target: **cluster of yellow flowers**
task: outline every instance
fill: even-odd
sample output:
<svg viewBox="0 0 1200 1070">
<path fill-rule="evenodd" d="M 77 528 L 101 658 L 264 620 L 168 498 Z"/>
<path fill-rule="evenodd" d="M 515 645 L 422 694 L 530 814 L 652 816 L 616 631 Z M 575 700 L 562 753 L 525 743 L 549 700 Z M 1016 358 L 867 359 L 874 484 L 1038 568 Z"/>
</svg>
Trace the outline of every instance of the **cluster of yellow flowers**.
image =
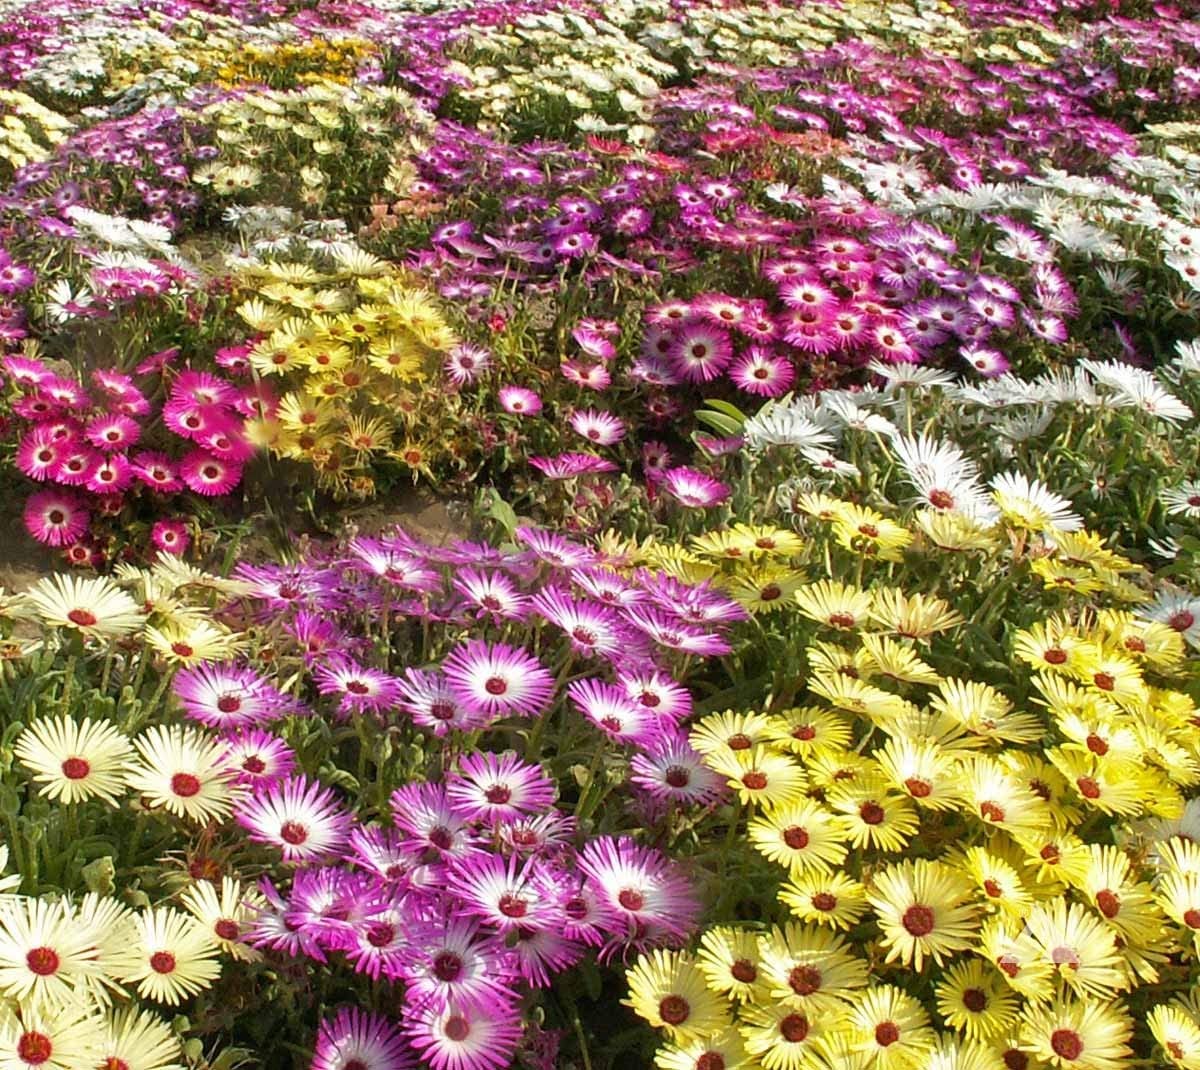
<svg viewBox="0 0 1200 1070">
<path fill-rule="evenodd" d="M 245 637 L 214 617 L 214 606 L 248 589 L 246 584 L 203 572 L 168 554 L 148 568 L 124 564 L 118 566 L 115 579 L 59 573 L 44 578 L 22 593 L 0 593 L 0 633 L 7 637 L 0 646 L 0 657 L 7 660 L 29 656 L 53 658 L 57 646 L 31 636 L 17 624 L 35 624 L 47 633 L 78 638 L 85 643 L 108 643 L 120 639 L 127 649 L 137 649 L 131 642 L 141 640 L 147 651 L 180 668 L 229 659 L 245 648 Z"/>
<path fill-rule="evenodd" d="M 766 711 L 713 713 L 694 724 L 690 744 L 736 796 L 733 830 L 746 812 L 745 842 L 785 872 L 777 897 L 792 919 L 747 930 L 723 925 L 706 931 L 696 952 L 660 950 L 630 971 L 631 1006 L 668 1036 L 656 1062 L 663 1068 L 1034 1070 L 1116 1070 L 1130 1059 L 1137 1018 L 1172 1065 L 1200 1069 L 1200 1002 L 1187 996 L 1200 951 L 1200 803 L 1186 799 L 1200 782 L 1200 711 L 1188 691 L 1183 629 L 1123 607 L 1151 599 L 1134 581 L 1141 570 L 1090 533 L 1037 507 L 1038 495 L 1008 489 L 994 495 L 999 519 L 989 524 L 924 510 L 907 526 L 869 509 L 816 493 L 799 501 L 805 531 L 744 525 L 694 538 L 689 547 L 645 546 L 640 556 L 691 580 L 719 584 L 794 647 L 792 686 L 777 686 Z M 1007 591 L 1026 606 L 1025 625 L 993 623 L 978 650 L 968 646 L 968 627 L 986 615 L 987 595 L 966 615 L 953 604 L 965 576 L 954 567 L 974 554 L 1000 591 L 1002 569 L 1025 576 Z M 915 575 L 904 571 L 919 557 L 925 561 L 923 590 L 909 594 Z M 806 565 L 825 578 L 808 583 Z"/>
<path fill-rule="evenodd" d="M 21 882 L 19 877 L 0 878 L 0 1027 L 0 1062 L 9 1067 L 182 1067 L 185 1047 L 172 1025 L 155 1012 L 139 1006 L 139 998 L 173 1006 L 212 986 L 221 974 L 220 954 L 248 960 L 258 954 L 239 940 L 252 920 L 255 903 L 236 880 L 225 877 L 219 890 L 209 882 L 191 883 L 181 894 L 182 910 L 165 905 L 132 910 L 116 898 L 91 892 L 78 899 L 21 896 L 8 891 Z M 0 847 L 0 866 L 7 864 L 7 848 Z"/>
<path fill-rule="evenodd" d="M 406 120 L 420 126 L 429 123 L 412 104 L 412 98 L 402 90 L 383 86 L 345 86 L 336 80 L 314 76 L 302 89 L 248 91 L 202 108 L 196 117 L 212 132 L 220 154 L 195 170 L 192 181 L 225 197 L 252 189 L 275 204 L 288 203 L 287 194 L 295 188 L 300 207 L 323 207 L 348 181 L 349 172 L 364 174 L 376 163 L 385 175 L 395 141 L 394 117 L 402 112 Z M 342 193 L 367 198 L 376 191 L 372 180 L 363 191 L 351 183 Z"/>
<path fill-rule="evenodd" d="M 393 266 L 359 252 L 334 253 L 337 269 L 323 273 L 301 263 L 268 264 L 256 271 L 256 296 L 241 305 L 239 314 L 261 336 L 249 351 L 249 361 L 258 376 L 282 378 L 287 390 L 273 419 L 254 426 L 250 432 L 277 455 L 312 464 L 322 485 L 336 492 L 367 496 L 373 491 L 372 464 L 386 459 L 415 471 L 427 472 L 431 457 L 445 440 L 452 399 L 439 390 L 421 387 L 433 364 L 455 344 L 455 336 L 432 297 Z"/>
<path fill-rule="evenodd" d="M 64 139 L 73 127 L 73 123 L 62 115 L 42 105 L 26 94 L 13 89 L 0 89 L 0 157 L 13 171 L 29 163 L 46 159 L 53 147 Z"/>
</svg>

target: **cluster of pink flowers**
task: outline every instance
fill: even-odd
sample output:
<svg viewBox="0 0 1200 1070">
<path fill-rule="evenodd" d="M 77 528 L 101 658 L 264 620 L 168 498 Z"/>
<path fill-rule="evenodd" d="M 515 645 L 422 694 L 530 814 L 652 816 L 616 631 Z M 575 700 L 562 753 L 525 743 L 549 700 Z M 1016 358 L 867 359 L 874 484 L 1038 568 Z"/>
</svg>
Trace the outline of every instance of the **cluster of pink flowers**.
<svg viewBox="0 0 1200 1070">
<path fill-rule="evenodd" d="M 25 502 L 25 526 L 37 541 L 64 550 L 71 563 L 99 565 L 105 558 L 103 544 L 91 531 L 93 517 L 119 518 L 139 495 L 155 498 L 155 515 L 162 513 L 165 502 L 186 491 L 208 497 L 230 493 L 241 481 L 243 463 L 254 453 L 242 432 L 245 419 L 255 413 L 256 396 L 215 375 L 191 370 L 180 371 L 169 383 L 162 405 L 154 403 L 128 374 L 108 369 L 94 369 L 89 387 L 57 373 L 42 360 L 10 354 L 2 364 L 17 394 L 9 407 L 22 426 L 15 461 L 23 475 L 43 486 Z M 151 532 L 158 550 L 181 555 L 190 541 L 185 520 L 158 518 Z M 138 374 L 166 373 L 175 351 L 164 351 L 139 364 Z M 174 454 L 153 447 L 162 438 Z"/>
</svg>

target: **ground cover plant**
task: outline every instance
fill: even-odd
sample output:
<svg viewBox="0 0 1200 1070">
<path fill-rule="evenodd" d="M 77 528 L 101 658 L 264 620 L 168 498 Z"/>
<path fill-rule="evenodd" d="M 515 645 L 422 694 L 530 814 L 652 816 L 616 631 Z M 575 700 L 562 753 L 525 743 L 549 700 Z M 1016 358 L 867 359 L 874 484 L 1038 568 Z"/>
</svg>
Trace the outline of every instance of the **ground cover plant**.
<svg viewBox="0 0 1200 1070">
<path fill-rule="evenodd" d="M 667 1070 L 1077 1070 L 1200 1065 L 1200 674 L 1200 15 L 1191 5 L 1125 0 L 850 2 L 287 0 L 14 1 L 0 6 L 0 480 L 8 504 L 0 594 L 0 1066 L 14 1070 L 551 1070 L 655 1066 Z"/>
</svg>

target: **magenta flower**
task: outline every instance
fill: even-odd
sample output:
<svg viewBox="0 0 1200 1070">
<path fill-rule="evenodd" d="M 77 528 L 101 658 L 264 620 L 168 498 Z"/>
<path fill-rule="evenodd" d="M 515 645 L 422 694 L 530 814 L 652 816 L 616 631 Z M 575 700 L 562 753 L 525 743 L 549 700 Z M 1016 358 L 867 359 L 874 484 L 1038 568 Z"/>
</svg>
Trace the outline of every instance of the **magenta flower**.
<svg viewBox="0 0 1200 1070">
<path fill-rule="evenodd" d="M 234 816 L 252 841 L 279 848 L 285 862 L 310 863 L 334 856 L 345 849 L 352 816 L 342 809 L 333 792 L 317 782 L 300 775 L 268 785 L 259 792 L 241 799 L 235 804 Z"/>
<path fill-rule="evenodd" d="M 521 594 L 509 576 L 498 570 L 487 571 L 471 568 L 462 568 L 457 571 L 453 580 L 453 586 L 478 612 L 480 618 L 490 618 L 494 620 L 524 620 L 528 614 L 530 598 Z"/>
<path fill-rule="evenodd" d="M 537 659 L 523 650 L 503 644 L 490 644 L 480 640 L 471 640 L 453 649 L 443 662 L 443 671 L 453 694 L 467 707 L 496 718 L 512 715 L 529 717 L 541 712 L 547 704 L 553 692 L 553 678 Z"/>
<path fill-rule="evenodd" d="M 222 737 L 221 742 L 223 750 L 221 761 L 223 765 L 237 773 L 237 783 L 251 787 L 260 786 L 284 779 L 293 773 L 295 766 L 295 753 L 282 739 L 268 732 L 260 730 L 249 730 Z"/>
<path fill-rule="evenodd" d="M 154 546 L 161 552 L 173 555 L 180 556 L 186 553 L 191 541 L 187 522 L 179 519 L 165 519 L 156 522 L 151 529 L 151 540 Z"/>
<path fill-rule="evenodd" d="M 460 760 L 458 771 L 447 778 L 447 797 L 457 812 L 467 818 L 495 823 L 512 819 L 522 815 L 543 812 L 553 805 L 557 787 L 540 766 L 524 762 L 511 752 L 498 755 L 488 752 L 477 752 Z"/>
<path fill-rule="evenodd" d="M 390 980 L 398 979 L 401 972 L 401 963 L 407 944 L 407 929 L 408 917 L 402 909 L 392 906 L 375 912 L 351 926 L 351 936 L 343 950 L 356 971 L 377 980 L 382 976 Z"/>
<path fill-rule="evenodd" d="M 477 381 L 492 365 L 492 357 L 483 347 L 461 344 L 454 347 L 448 354 L 444 364 L 444 370 L 453 383 L 458 386 L 468 385 Z"/>
<path fill-rule="evenodd" d="M 719 799 L 726 791 L 725 781 L 705 765 L 700 755 L 691 748 L 685 736 L 680 735 L 660 738 L 647 753 L 634 754 L 630 763 L 630 780 L 633 785 L 656 799 L 687 805 L 707 805 Z"/>
<path fill-rule="evenodd" d="M 603 446 L 612 445 L 625 438 L 626 430 L 624 422 L 611 414 L 594 410 L 576 410 L 570 415 L 569 422 L 575 432 L 594 444 Z"/>
<path fill-rule="evenodd" d="M 511 385 L 500 387 L 497 397 L 501 406 L 506 412 L 519 416 L 535 415 L 541 411 L 543 406 L 540 396 L 528 388 Z"/>
<path fill-rule="evenodd" d="M 84 486 L 94 493 L 103 495 L 119 493 L 127 488 L 133 480 L 133 468 L 128 458 L 122 453 L 112 453 L 105 456 L 101 456 L 86 476 Z"/>
<path fill-rule="evenodd" d="M 496 998 L 481 1006 L 457 1006 L 439 1008 L 434 1004 L 417 1004 L 405 1008 L 406 1036 L 420 1055 L 423 1065 L 435 1070 L 503 1070 L 510 1065 L 522 1034 L 520 1012 L 515 1006 Z"/>
<path fill-rule="evenodd" d="M 678 328 L 668 354 L 675 367 L 684 378 L 691 382 L 707 382 L 717 377 L 729 364 L 732 357 L 732 346 L 728 333 L 709 323 L 697 321 Z"/>
<path fill-rule="evenodd" d="M 692 711 L 692 698 L 690 692 L 667 674 L 656 670 L 643 671 L 622 671 L 617 673 L 617 684 L 631 701 L 646 707 L 664 720 L 679 724 L 690 716 Z"/>
<path fill-rule="evenodd" d="M 462 703 L 450 689 L 446 680 L 440 673 L 410 668 L 398 683 L 399 694 L 397 705 L 410 714 L 415 724 L 432 731 L 439 737 L 447 735 L 451 731 L 472 731 L 486 726 L 490 722 L 488 717 Z"/>
<path fill-rule="evenodd" d="M 684 506 L 691 508 L 710 508 L 721 504 L 727 500 L 731 492 L 726 484 L 693 468 L 682 466 L 665 470 L 658 481 L 659 486 Z"/>
<path fill-rule="evenodd" d="M 314 668 L 313 677 L 320 694 L 340 694 L 339 712 L 346 715 L 364 712 L 378 713 L 396 706 L 400 692 L 399 683 L 395 678 L 379 670 L 359 665 L 344 654 Z"/>
<path fill-rule="evenodd" d="M 530 456 L 529 461 L 530 465 L 536 468 L 550 480 L 561 480 L 573 478 L 581 475 L 612 472 L 617 470 L 617 465 L 606 459 L 588 454 L 567 452 L 553 457 Z"/>
<path fill-rule="evenodd" d="M 91 517 L 78 494 L 68 490 L 48 489 L 31 495 L 25 505 L 23 517 L 25 526 L 30 535 L 38 541 L 51 546 L 62 547 L 77 541 L 87 532 Z"/>
<path fill-rule="evenodd" d="M 795 380 L 795 369 L 791 361 L 761 347 L 753 346 L 734 362 L 729 371 L 729 376 L 738 388 L 750 394 L 767 397 L 776 397 L 788 392 Z"/>
<path fill-rule="evenodd" d="M 478 920 L 457 915 L 417 924 L 409 930 L 409 943 L 403 965 L 407 1001 L 416 1006 L 430 1004 L 444 1009 L 454 1005 L 473 1007 L 499 1001 L 508 1002 L 517 998 L 513 988 L 515 981 L 507 966 L 507 952 L 502 943 L 485 931 Z"/>
<path fill-rule="evenodd" d="M 93 418 L 85 428 L 85 437 L 95 448 L 109 452 L 125 449 L 135 444 L 139 438 L 141 429 L 138 423 L 126 416 L 118 414 L 107 414 Z"/>
<path fill-rule="evenodd" d="M 585 845 L 579 856 L 578 868 L 587 878 L 609 920 L 608 928 L 612 935 L 613 950 L 628 946 L 648 946 L 662 942 L 686 939 L 696 924 L 701 909 L 691 882 L 678 866 L 656 849 L 637 846 L 631 838 L 598 837 Z"/>
<path fill-rule="evenodd" d="M 345 1006 L 333 1017 L 323 1021 L 318 1032 L 311 1070 L 411 1070 L 416 1064 L 397 1025 L 380 1015 Z"/>
<path fill-rule="evenodd" d="M 621 689 L 595 679 L 586 679 L 572 682 L 568 688 L 568 696 L 580 712 L 616 743 L 645 747 L 653 746 L 662 734 L 662 721 L 650 708 L 630 700 Z"/>
<path fill-rule="evenodd" d="M 628 628 L 623 626 L 620 616 L 612 608 L 574 599 L 568 594 L 557 587 L 546 587 L 533 598 L 532 605 L 539 613 L 566 633 L 574 651 L 585 656 L 597 656 L 609 658 L 621 655 L 637 655 L 640 651 Z"/>
<path fill-rule="evenodd" d="M 457 862 L 449 873 L 448 888 L 462 902 L 461 913 L 476 917 L 501 934 L 508 934 L 524 928 L 535 930 L 560 927 L 563 917 L 554 885 L 538 860 L 483 853 Z"/>
<path fill-rule="evenodd" d="M 133 472 L 136 478 L 148 487 L 161 493 L 173 493 L 183 489 L 184 483 L 179 477 L 173 461 L 165 454 L 154 452 L 140 452 L 133 457 Z"/>
<path fill-rule="evenodd" d="M 418 858 L 431 852 L 444 859 L 460 857 L 475 853 L 478 849 L 470 840 L 467 817 L 453 802 L 443 785 L 423 783 L 406 784 L 392 793 L 390 803 L 394 824 L 404 839 L 402 848 Z"/>
<path fill-rule="evenodd" d="M 242 471 L 240 466 L 221 459 L 204 450 L 197 449 L 188 453 L 180 463 L 179 469 L 182 479 L 191 490 L 205 496 L 219 496 L 231 492 L 241 480 Z"/>
<path fill-rule="evenodd" d="M 265 725 L 289 713 L 293 703 L 253 670 L 226 665 L 202 664 L 181 670 L 173 679 L 172 688 L 188 717 L 210 727 L 226 729 Z"/>
</svg>

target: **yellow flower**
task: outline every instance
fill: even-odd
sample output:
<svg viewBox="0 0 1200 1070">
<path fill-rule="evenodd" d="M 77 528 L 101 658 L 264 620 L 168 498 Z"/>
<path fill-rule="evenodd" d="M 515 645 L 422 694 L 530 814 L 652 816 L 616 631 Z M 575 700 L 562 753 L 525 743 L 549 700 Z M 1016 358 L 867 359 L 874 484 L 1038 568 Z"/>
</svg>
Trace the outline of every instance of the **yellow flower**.
<svg viewBox="0 0 1200 1070">
<path fill-rule="evenodd" d="M 1132 1022 L 1118 1003 L 1081 1002 L 1057 1000 L 1048 1005 L 1027 1008 L 1020 1031 L 1021 1049 L 1047 1065 L 1064 1070 L 1121 1070 L 1132 1051 L 1127 1042 L 1132 1034 Z"/>
<path fill-rule="evenodd" d="M 1036 904 L 1025 921 L 1032 939 L 1041 947 L 1043 954 L 1065 984 L 1082 997 L 1105 997 L 1126 986 L 1114 934 L 1082 904 L 1057 899 Z"/>
<path fill-rule="evenodd" d="M 772 567 L 741 573 L 725 586 L 728 593 L 751 613 L 775 612 L 790 604 L 790 598 L 803 582 L 803 573 L 785 568 Z"/>
<path fill-rule="evenodd" d="M 1106 609 L 1100 612 L 1098 619 L 1101 646 L 1120 651 L 1123 655 L 1162 671 L 1174 669 L 1182 663 L 1185 653 L 1183 638 L 1178 632 L 1161 622 L 1142 620 L 1125 611 Z"/>
<path fill-rule="evenodd" d="M 631 996 L 623 1002 L 653 1027 L 664 1029 L 669 1037 L 677 1042 L 703 1037 L 729 1025 L 727 1003 L 708 989 L 703 974 L 690 956 L 683 952 L 657 949 L 641 956 L 626 975 Z"/>
<path fill-rule="evenodd" d="M 1010 774 L 999 761 L 990 757 L 974 757 L 964 761 L 959 768 L 961 789 L 969 813 L 986 827 L 1005 831 L 1011 834 L 1034 834 L 1051 826 L 1051 814 L 1045 800 Z"/>
<path fill-rule="evenodd" d="M 705 764 L 724 777 L 743 804 L 775 808 L 797 800 L 803 796 L 807 781 L 804 770 L 791 758 L 763 746 L 758 746 L 748 750 L 734 751 L 727 748 L 704 755 Z"/>
<path fill-rule="evenodd" d="M 867 984 L 867 963 L 851 954 L 850 946 L 844 938 L 820 928 L 791 923 L 759 937 L 762 983 L 770 998 L 801 1009 L 813 1016 L 825 1016 L 839 1009 L 844 999 Z"/>
<path fill-rule="evenodd" d="M 802 1070 L 810 1066 L 820 1038 L 827 1027 L 825 1023 L 802 1010 L 786 1004 L 746 1006 L 741 1012 L 739 1029 L 747 1051 L 758 1058 L 758 1064 L 766 1070 Z"/>
<path fill-rule="evenodd" d="M 962 623 L 963 617 L 946 602 L 940 598 L 919 594 L 907 596 L 897 588 L 881 588 L 874 591 L 870 615 L 872 620 L 883 627 L 885 631 L 914 640 L 924 640 L 935 634 L 952 628 Z"/>
<path fill-rule="evenodd" d="M 778 897 L 800 921 L 809 921 L 844 930 L 852 928 L 867 910 L 866 892 L 861 883 L 843 873 L 830 873 L 811 872 L 792 879 L 779 890 Z"/>
<path fill-rule="evenodd" d="M 851 551 L 882 560 L 897 561 L 902 560 L 902 550 L 912 541 L 912 535 L 908 530 L 871 509 L 848 503 L 842 503 L 838 509 L 832 529 L 838 544 Z"/>
<path fill-rule="evenodd" d="M 988 1040 L 1003 1034 L 1017 1021 L 1019 1003 L 995 968 L 976 958 L 950 966 L 935 988 L 938 1012 L 950 1027 L 965 1034 L 970 1040 Z"/>
<path fill-rule="evenodd" d="M 666 1045 L 655 1054 L 655 1066 L 662 1070 L 695 1070 L 709 1066 L 719 1066 L 729 1070 L 751 1070 L 752 1065 L 746 1054 L 741 1035 L 734 1026 L 729 1026 L 700 1038 L 683 1040 L 676 1044 Z"/>
<path fill-rule="evenodd" d="M 1104 589 L 1104 585 L 1091 570 L 1065 564 L 1049 557 L 1043 557 L 1032 560 L 1031 569 L 1032 573 L 1041 578 L 1046 589 L 1054 589 L 1069 590 L 1078 594 L 1091 594 Z"/>
<path fill-rule="evenodd" d="M 735 751 L 748 750 L 757 745 L 769 742 L 772 723 L 771 718 L 762 713 L 749 711 L 739 712 L 730 710 L 720 713 L 708 714 L 694 724 L 689 734 L 689 742 L 693 749 L 704 755 L 727 749 Z"/>
<path fill-rule="evenodd" d="M 872 755 L 895 788 L 909 796 L 919 807 L 932 810 L 948 810 L 958 808 L 962 802 L 961 786 L 955 775 L 958 769 L 957 756 L 932 740 L 915 740 L 896 735 Z"/>
<path fill-rule="evenodd" d="M 779 750 L 786 750 L 804 757 L 823 751 L 844 749 L 852 739 L 851 727 L 846 717 L 833 711 L 817 707 L 796 707 L 770 718 L 764 738 Z"/>
<path fill-rule="evenodd" d="M 1079 660 L 1074 656 L 1083 641 L 1069 621 L 1065 618 L 1056 616 L 1034 624 L 1029 628 L 1016 633 L 1013 643 L 1013 651 L 1016 656 L 1034 668 L 1054 672 L 1073 672 Z"/>
<path fill-rule="evenodd" d="M 759 958 L 759 943 L 755 934 L 750 931 L 721 926 L 707 929 L 701 939 L 697 964 L 712 991 L 740 1002 L 755 1002 L 763 989 Z"/>
<path fill-rule="evenodd" d="M 1164 1057 L 1174 1066 L 1184 1070 L 1200 1070 L 1200 1023 L 1179 1004 L 1156 1006 L 1149 1014 L 1147 1021 L 1151 1034 L 1161 1049 Z"/>
<path fill-rule="evenodd" d="M 872 595 L 866 590 L 832 580 L 826 580 L 801 587 L 794 594 L 804 616 L 837 630 L 848 631 L 860 630 L 866 623 L 872 607 Z"/>
<path fill-rule="evenodd" d="M 872 667 L 870 657 L 862 650 L 852 650 L 834 643 L 816 641 L 809 644 L 805 652 L 809 672 L 832 676 L 842 675 L 854 679 L 870 675 Z"/>
<path fill-rule="evenodd" d="M 228 659 L 244 647 L 245 641 L 238 634 L 229 632 L 206 620 L 198 619 L 188 622 L 170 622 L 160 628 L 148 625 L 145 630 L 146 643 L 163 656 L 169 664 L 189 667 L 205 662 Z"/>
<path fill-rule="evenodd" d="M 1082 882 L 1091 860 L 1086 845 L 1071 832 L 1048 832 L 1037 836 L 1015 836 L 1016 841 L 1025 854 L 1026 862 L 1035 869 L 1035 880 L 1051 885 L 1063 882 L 1078 887 Z"/>
<path fill-rule="evenodd" d="M 837 816 L 837 825 L 853 846 L 891 852 L 901 850 L 918 830 L 919 822 L 916 812 L 907 796 L 894 794 L 882 779 L 869 778 L 861 782 L 837 786 L 829 794 L 829 805 Z"/>
<path fill-rule="evenodd" d="M 868 718 L 877 724 L 885 725 L 913 708 L 911 703 L 899 696 L 854 678 L 842 675 L 829 675 L 817 673 L 808 680 L 808 687 L 810 691 L 825 698 L 833 705 L 843 710 Z"/>
<path fill-rule="evenodd" d="M 970 902 L 973 890 L 969 881 L 948 866 L 935 861 L 920 860 L 892 865 L 872 874 L 868 894 L 868 901 L 875 911 L 888 953 L 886 962 L 899 961 L 920 971 L 928 957 L 941 966 L 943 959 L 972 946 L 977 910 Z"/>
<path fill-rule="evenodd" d="M 1149 793 L 1156 780 L 1136 764 L 1102 758 L 1092 753 L 1082 753 L 1061 748 L 1051 748 L 1045 752 L 1048 758 L 1072 786 L 1084 806 L 1096 809 L 1104 813 L 1126 816 L 1136 816 L 1142 812 Z"/>
<path fill-rule="evenodd" d="M 952 854 L 947 857 L 947 863 L 962 869 L 967 877 L 972 881 L 986 907 L 990 910 L 998 911 L 1009 918 L 1024 918 L 1033 902 L 1033 898 L 1014 865 L 989 848 L 981 846 L 968 847 L 961 855 Z"/>
<path fill-rule="evenodd" d="M 750 842 L 769 860 L 789 869 L 794 877 L 808 871 L 830 872 L 842 862 L 848 850 L 831 814 L 814 800 L 802 800 L 797 802 L 770 810 L 750 821 L 747 829 Z"/>
<path fill-rule="evenodd" d="M 928 1017 L 921 1003 L 895 986 L 883 984 L 875 986 L 858 996 L 851 1007 L 849 1025 L 853 1049 L 868 1059 L 873 1070 L 907 1070 L 922 1067 L 936 1040 L 936 1034 L 929 1028 Z"/>
<path fill-rule="evenodd" d="M 938 693 L 929 699 L 931 708 L 952 717 L 973 733 L 988 738 L 1020 743 L 1032 743 L 1043 737 L 1044 728 L 1037 718 L 1026 714 L 1013 712 L 1011 703 L 994 688 L 986 684 L 946 677 L 938 684 Z"/>
<path fill-rule="evenodd" d="M 873 671 L 899 683 L 914 683 L 928 685 L 937 684 L 941 679 L 940 675 L 908 646 L 886 635 L 867 634 L 862 636 L 862 648 L 871 659 Z"/>
<path fill-rule="evenodd" d="M 1146 944 L 1154 940 L 1162 930 L 1165 920 L 1154 899 L 1153 890 L 1148 884 L 1136 881 L 1132 877 L 1130 859 L 1118 848 L 1112 845 L 1090 844 L 1089 849 L 1091 861 L 1080 887 L 1107 926 L 1120 936 L 1122 943 Z"/>
<path fill-rule="evenodd" d="M 1083 644 L 1080 649 L 1080 659 L 1073 675 L 1102 696 L 1124 707 L 1141 706 L 1147 703 L 1149 695 L 1138 665 L 1131 659 L 1118 654 L 1108 653 L 1095 644 Z"/>
<path fill-rule="evenodd" d="M 953 552 L 990 551 L 999 547 L 1000 543 L 993 527 L 986 526 L 977 520 L 962 514 L 930 509 L 918 511 L 913 520 L 929 541 L 941 549 Z"/>
</svg>

